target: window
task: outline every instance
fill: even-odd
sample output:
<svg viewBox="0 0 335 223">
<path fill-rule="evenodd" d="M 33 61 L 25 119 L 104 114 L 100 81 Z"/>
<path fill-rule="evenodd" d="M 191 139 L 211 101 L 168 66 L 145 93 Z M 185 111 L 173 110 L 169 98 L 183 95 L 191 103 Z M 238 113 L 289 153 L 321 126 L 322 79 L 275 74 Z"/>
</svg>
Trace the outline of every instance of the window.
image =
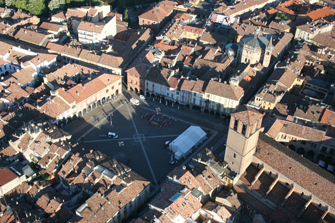
<svg viewBox="0 0 335 223">
<path fill-rule="evenodd" d="M 246 132 L 247 127 L 244 123 L 242 129 L 242 134 L 245 134 Z"/>
<path fill-rule="evenodd" d="M 113 85 L 111 89 L 112 89 L 113 91 L 114 87 Z"/>
<path fill-rule="evenodd" d="M 109 91 L 109 89 L 106 89 L 106 93 L 110 92 Z"/>
<path fill-rule="evenodd" d="M 192 94 L 195 96 L 196 96 L 196 93 Z"/>
<path fill-rule="evenodd" d="M 234 152 L 234 158 L 236 158 L 236 154 Z"/>
<path fill-rule="evenodd" d="M 335 151 L 334 149 L 330 149 L 329 153 L 332 157 L 333 155 L 334 157 Z"/>
<path fill-rule="evenodd" d="M 282 139 L 286 139 L 286 135 L 284 134 L 282 134 L 281 137 Z"/>
<path fill-rule="evenodd" d="M 120 81 L 118 85 L 121 85 L 121 83 Z"/>
<path fill-rule="evenodd" d="M 323 146 L 322 145 L 321 152 L 326 153 L 327 151 L 327 147 Z"/>
<path fill-rule="evenodd" d="M 234 129 L 237 130 L 238 124 L 238 120 L 236 119 L 235 118 Z"/>
</svg>

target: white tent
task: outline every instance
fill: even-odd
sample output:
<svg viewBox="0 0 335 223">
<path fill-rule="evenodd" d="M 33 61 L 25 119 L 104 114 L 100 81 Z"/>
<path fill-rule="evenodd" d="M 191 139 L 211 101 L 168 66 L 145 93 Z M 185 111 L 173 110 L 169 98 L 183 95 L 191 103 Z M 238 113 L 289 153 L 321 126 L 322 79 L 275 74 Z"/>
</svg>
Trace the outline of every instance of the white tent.
<svg viewBox="0 0 335 223">
<path fill-rule="evenodd" d="M 206 137 L 206 133 L 198 126 L 191 126 L 186 130 L 172 142 L 169 145 L 169 149 L 173 151 L 175 154 L 175 158 L 179 160 L 182 157 L 184 157 L 191 152 L 193 147 L 196 146 L 203 141 Z"/>
</svg>

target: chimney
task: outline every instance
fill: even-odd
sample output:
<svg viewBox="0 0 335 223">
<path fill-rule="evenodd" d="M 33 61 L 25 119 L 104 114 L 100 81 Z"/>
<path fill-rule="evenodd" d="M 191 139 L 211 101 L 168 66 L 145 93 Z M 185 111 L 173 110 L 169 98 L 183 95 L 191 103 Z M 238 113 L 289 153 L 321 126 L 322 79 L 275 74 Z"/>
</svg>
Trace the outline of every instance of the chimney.
<svg viewBox="0 0 335 223">
<path fill-rule="evenodd" d="M 182 169 L 185 170 L 186 170 L 186 166 L 183 166 Z"/>
<path fill-rule="evenodd" d="M 173 176 L 173 180 L 176 180 L 176 177 L 178 176 L 174 175 Z"/>
</svg>

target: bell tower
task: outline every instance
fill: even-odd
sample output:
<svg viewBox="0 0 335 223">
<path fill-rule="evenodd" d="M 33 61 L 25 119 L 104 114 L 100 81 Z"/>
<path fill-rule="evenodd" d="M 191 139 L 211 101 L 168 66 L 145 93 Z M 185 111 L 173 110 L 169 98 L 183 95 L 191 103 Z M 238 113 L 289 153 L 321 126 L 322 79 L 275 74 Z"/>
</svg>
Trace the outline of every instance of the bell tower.
<svg viewBox="0 0 335 223">
<path fill-rule="evenodd" d="M 265 50 L 263 60 L 263 67 L 268 67 L 270 65 L 272 52 L 273 48 L 273 44 L 272 37 L 271 38 L 268 45 Z"/>
<path fill-rule="evenodd" d="M 226 146 L 225 157 L 224 159 L 228 164 L 230 168 L 239 174 L 243 173 L 253 160 L 253 154 L 255 153 L 259 135 L 259 131 L 261 127 L 263 115 L 257 111 L 245 105 L 241 105 L 235 112 L 231 114 L 227 141 Z"/>
</svg>

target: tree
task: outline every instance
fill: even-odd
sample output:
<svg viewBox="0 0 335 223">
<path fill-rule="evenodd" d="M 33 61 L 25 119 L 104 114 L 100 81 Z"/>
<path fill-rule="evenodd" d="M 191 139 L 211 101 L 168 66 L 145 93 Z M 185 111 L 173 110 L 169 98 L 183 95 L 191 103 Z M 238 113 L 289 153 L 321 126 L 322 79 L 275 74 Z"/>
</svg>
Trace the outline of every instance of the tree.
<svg viewBox="0 0 335 223">
<path fill-rule="evenodd" d="M 41 15 L 45 13 L 47 8 L 46 9 L 45 2 L 44 0 L 29 0 L 28 9 L 31 14 L 36 15 Z"/>
<path fill-rule="evenodd" d="M 50 11 L 51 12 L 53 13 L 57 11 L 63 11 L 65 7 L 65 0 L 50 0 L 49 5 L 48 3 L 48 7 Z"/>
<path fill-rule="evenodd" d="M 28 4 L 27 0 L 17 0 L 14 2 L 14 6 L 19 9 L 26 10 L 27 12 L 28 8 Z"/>
<path fill-rule="evenodd" d="M 127 9 L 125 10 L 124 21 L 127 21 L 127 23 L 129 19 L 128 10 Z"/>
<path fill-rule="evenodd" d="M 5 4 L 5 1 L 4 0 L 0 0 L 0 5 L 2 8 Z"/>
<path fill-rule="evenodd" d="M 5 0 L 5 2 L 6 6 L 10 6 L 14 5 L 15 0 Z"/>
<path fill-rule="evenodd" d="M 119 13 L 123 14 L 123 10 L 126 5 L 126 4 L 125 0 L 119 0 L 117 4 L 117 6 L 119 9 L 118 8 Z"/>
</svg>

